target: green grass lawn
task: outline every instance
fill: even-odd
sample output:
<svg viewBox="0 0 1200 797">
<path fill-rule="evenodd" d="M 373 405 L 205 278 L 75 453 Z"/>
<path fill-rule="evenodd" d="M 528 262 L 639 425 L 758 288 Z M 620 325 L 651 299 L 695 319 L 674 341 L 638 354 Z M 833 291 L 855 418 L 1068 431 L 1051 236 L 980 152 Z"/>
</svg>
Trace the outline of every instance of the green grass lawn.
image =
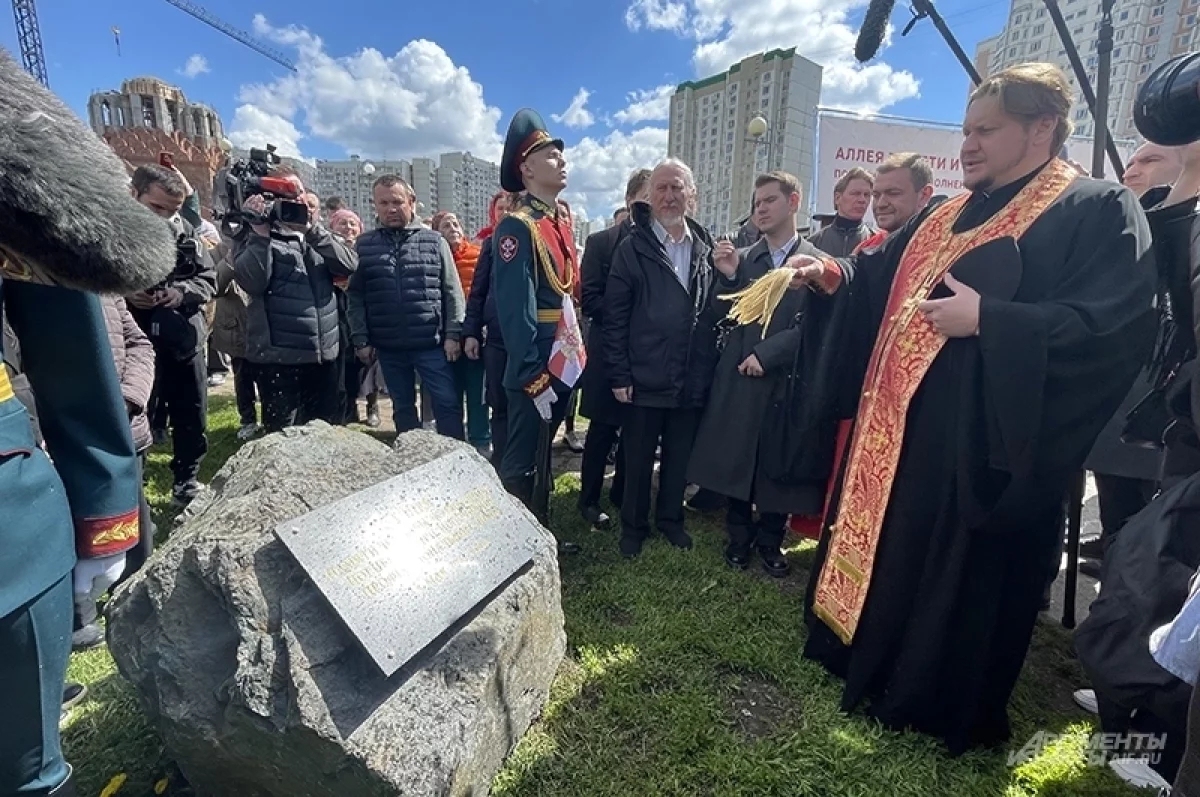
<svg viewBox="0 0 1200 797">
<path fill-rule="evenodd" d="M 641 559 L 628 564 L 617 555 L 614 534 L 591 532 L 573 511 L 577 480 L 569 475 L 558 479 L 553 508 L 557 533 L 584 544 L 584 554 L 561 560 L 568 652 L 544 716 L 522 740 L 495 781 L 493 792 L 504 797 L 619 795 L 846 797 L 1016 797 L 1024 795 L 1118 797 L 1138 794 L 1101 766 L 1087 766 L 1084 751 L 1088 735 L 1099 730 L 1071 701 L 1070 692 L 1084 682 L 1070 649 L 1069 634 L 1056 625 L 1041 624 L 1013 701 L 1014 751 L 1039 730 L 1063 737 L 1031 762 L 1011 768 L 1004 752 L 974 753 L 955 760 L 943 755 L 938 744 L 920 735 L 888 732 L 860 717 L 847 718 L 837 710 L 841 683 L 800 656 L 803 640 L 800 611 L 813 549 L 808 543 L 792 551 L 795 574 L 779 582 L 756 571 L 733 572 L 722 561 L 723 534 L 718 517 L 692 518 L 690 527 L 697 544 L 693 552 L 678 552 L 659 540 L 649 543 Z M 77 768 L 83 795 L 94 797 L 118 774 L 127 776 L 117 794 L 190 793 L 104 648 L 73 656 L 69 675 L 90 685 L 90 697 L 71 712 L 63 733 L 68 757 Z M 201 477 L 207 480 L 236 449 L 237 416 L 230 399 L 214 396 L 210 413 L 210 453 Z M 169 520 L 169 454 L 156 450 L 150 457 L 148 490 L 161 524 Z"/>
</svg>

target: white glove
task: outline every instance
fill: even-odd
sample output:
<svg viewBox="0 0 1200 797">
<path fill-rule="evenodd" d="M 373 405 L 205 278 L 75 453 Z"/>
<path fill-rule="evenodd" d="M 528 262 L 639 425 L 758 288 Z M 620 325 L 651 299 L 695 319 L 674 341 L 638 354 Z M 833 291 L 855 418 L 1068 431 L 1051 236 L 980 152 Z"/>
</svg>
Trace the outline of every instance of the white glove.
<svg viewBox="0 0 1200 797">
<path fill-rule="evenodd" d="M 557 395 L 551 386 L 546 389 L 532 398 L 532 400 L 542 419 L 548 422 L 551 420 L 552 411 L 551 406 L 558 400 Z"/>
<path fill-rule="evenodd" d="M 126 558 L 125 552 L 113 555 L 89 559 L 79 559 L 74 569 L 74 592 L 76 596 L 90 596 L 92 600 L 96 600 L 116 582 L 125 568 Z"/>
</svg>

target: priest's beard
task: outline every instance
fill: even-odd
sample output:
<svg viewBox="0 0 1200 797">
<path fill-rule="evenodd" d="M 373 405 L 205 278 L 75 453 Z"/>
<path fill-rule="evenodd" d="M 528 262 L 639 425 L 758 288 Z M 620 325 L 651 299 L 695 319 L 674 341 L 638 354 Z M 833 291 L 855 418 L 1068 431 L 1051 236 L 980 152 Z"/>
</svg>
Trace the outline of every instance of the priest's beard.
<svg viewBox="0 0 1200 797">
<path fill-rule="evenodd" d="M 984 176 L 974 183 L 966 184 L 967 188 L 973 192 L 987 193 L 998 187 L 1008 184 L 1024 176 L 1025 171 L 1018 168 L 1029 157 L 1031 145 L 1029 135 L 1024 135 L 1019 150 L 1004 158 L 1002 153 L 998 153 L 994 156 L 989 156 L 988 160 L 989 164 L 993 162 L 993 158 L 1001 161 L 996 168 L 990 170 L 989 174 Z M 1001 185 L 997 185 L 998 175 L 1011 175 Z M 1017 174 L 1009 174 L 1015 171 L 1021 172 Z"/>
</svg>

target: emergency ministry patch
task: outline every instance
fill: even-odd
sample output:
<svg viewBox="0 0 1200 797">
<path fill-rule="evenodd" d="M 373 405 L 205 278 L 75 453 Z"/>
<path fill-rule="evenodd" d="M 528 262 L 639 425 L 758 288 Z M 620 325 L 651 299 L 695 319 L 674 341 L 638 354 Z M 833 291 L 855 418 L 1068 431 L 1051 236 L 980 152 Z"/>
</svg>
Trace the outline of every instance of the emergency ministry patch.
<svg viewBox="0 0 1200 797">
<path fill-rule="evenodd" d="M 518 241 L 513 235 L 506 235 L 499 239 L 498 249 L 501 259 L 506 262 L 511 262 L 518 253 L 519 247 Z"/>
</svg>

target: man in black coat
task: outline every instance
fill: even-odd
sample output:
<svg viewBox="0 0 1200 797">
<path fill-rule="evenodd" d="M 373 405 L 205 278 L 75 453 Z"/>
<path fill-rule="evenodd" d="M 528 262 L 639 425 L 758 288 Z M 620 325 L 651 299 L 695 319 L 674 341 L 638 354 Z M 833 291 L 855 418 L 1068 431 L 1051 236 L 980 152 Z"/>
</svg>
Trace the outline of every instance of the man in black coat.
<svg viewBox="0 0 1200 797">
<path fill-rule="evenodd" d="M 821 508 L 825 485 L 819 480 L 789 484 L 770 479 L 760 463 L 760 437 L 771 402 L 780 398 L 802 339 L 795 320 L 807 301 L 808 294 L 789 290 L 774 310 L 764 329 L 760 322 L 734 327 L 726 338 L 690 461 L 688 480 L 729 497 L 727 516 L 728 545 L 725 555 L 728 565 L 742 570 L 748 566 L 752 548 L 757 548 L 766 573 L 782 578 L 790 568 L 781 550 L 788 514 L 816 514 Z M 754 195 L 755 223 L 763 236 L 752 246 L 736 250 L 729 241 L 718 242 L 713 263 L 735 269 L 734 279 L 718 279 L 718 308 L 727 310 L 730 304 L 721 298 L 743 289 L 796 254 L 818 255 L 818 249 L 798 237 L 796 219 L 802 192 L 794 175 L 776 170 L 756 178 Z M 758 522 L 753 521 L 755 505 L 760 513 Z M 768 434 L 778 433 L 777 429 L 765 429 Z"/>
<path fill-rule="evenodd" d="M 589 424 L 582 457 L 578 506 L 582 516 L 596 529 L 608 530 L 611 520 L 599 505 L 608 458 L 620 435 L 623 405 L 613 396 L 603 354 L 603 304 L 605 289 L 614 255 L 619 245 L 631 233 L 632 223 L 627 212 L 626 219 L 588 237 L 581 265 L 581 308 L 591 325 L 587 340 L 588 362 L 582 377 L 581 409 Z M 635 202 L 649 202 L 651 170 L 642 168 L 634 172 L 629 179 L 625 195 L 627 209 Z M 624 488 L 623 449 L 617 454 L 610 498 L 617 507 L 622 503 Z"/>
<path fill-rule="evenodd" d="M 649 530 L 650 496 L 656 446 L 661 442 L 661 462 L 655 524 L 672 545 L 687 550 L 693 545 L 683 526 L 683 502 L 687 465 L 716 364 L 716 314 L 712 300 L 716 286 L 711 237 L 702 226 L 685 215 L 696 191 L 692 172 L 683 162 L 669 158 L 652 171 L 650 204 L 638 202 L 632 207 L 633 230 L 618 247 L 606 286 L 603 308 L 604 353 L 613 394 L 626 408 L 624 421 L 626 493 L 621 508 L 621 554 L 630 558 L 638 556 Z M 735 263 L 726 265 L 732 277 Z"/>
</svg>

